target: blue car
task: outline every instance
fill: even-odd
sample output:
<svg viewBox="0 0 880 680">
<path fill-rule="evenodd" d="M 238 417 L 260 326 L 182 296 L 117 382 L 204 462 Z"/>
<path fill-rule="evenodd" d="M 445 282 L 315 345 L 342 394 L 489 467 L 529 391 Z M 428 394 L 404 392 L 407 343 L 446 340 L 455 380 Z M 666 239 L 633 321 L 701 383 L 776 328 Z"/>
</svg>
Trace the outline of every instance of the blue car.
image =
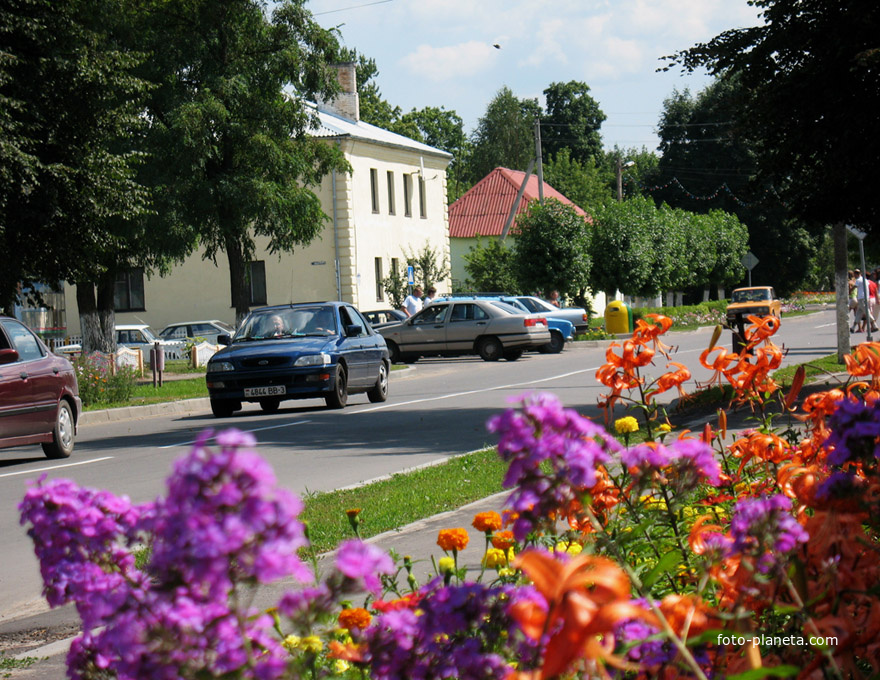
<svg viewBox="0 0 880 680">
<path fill-rule="evenodd" d="M 241 408 L 243 402 L 256 402 L 266 412 L 275 412 L 283 400 L 322 397 L 329 408 L 345 408 L 349 394 L 366 393 L 371 403 L 387 400 L 390 359 L 384 338 L 375 332 L 356 307 L 343 302 L 318 302 L 266 307 L 251 311 L 233 337 L 220 335 L 217 342 L 226 346 L 214 355 L 208 363 L 206 379 L 213 415 L 225 418 Z"/>
</svg>

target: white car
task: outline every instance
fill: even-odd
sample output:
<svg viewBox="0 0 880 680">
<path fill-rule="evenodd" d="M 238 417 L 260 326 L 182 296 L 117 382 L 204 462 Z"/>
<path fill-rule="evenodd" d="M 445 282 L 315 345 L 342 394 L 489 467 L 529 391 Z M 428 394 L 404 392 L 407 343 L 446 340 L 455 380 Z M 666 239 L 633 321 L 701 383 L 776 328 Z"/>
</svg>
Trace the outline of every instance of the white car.
<svg viewBox="0 0 880 680">
<path fill-rule="evenodd" d="M 216 345 L 218 337 L 223 334 L 231 336 L 235 334 L 235 329 L 224 321 L 215 320 L 191 321 L 174 323 L 167 326 L 159 333 L 159 338 L 164 340 L 185 341 L 198 337 L 203 338 L 208 342 Z"/>
<path fill-rule="evenodd" d="M 166 358 L 173 359 L 178 359 L 182 358 L 183 347 L 184 343 L 179 341 L 171 341 L 158 338 L 149 326 L 145 324 L 126 324 L 115 326 L 117 346 L 141 349 L 145 363 L 149 363 L 150 351 L 155 343 L 159 342 L 164 349 Z M 82 350 L 81 344 L 77 343 L 54 348 L 54 352 L 58 354 L 79 354 Z"/>
<path fill-rule="evenodd" d="M 588 332 L 589 328 L 589 316 L 585 309 L 574 307 L 567 307 L 559 308 L 537 297 L 531 296 L 518 296 L 507 296 L 514 297 L 519 301 L 532 313 L 541 314 L 548 317 L 563 319 L 572 323 L 575 328 L 575 332 L 579 334 Z"/>
</svg>

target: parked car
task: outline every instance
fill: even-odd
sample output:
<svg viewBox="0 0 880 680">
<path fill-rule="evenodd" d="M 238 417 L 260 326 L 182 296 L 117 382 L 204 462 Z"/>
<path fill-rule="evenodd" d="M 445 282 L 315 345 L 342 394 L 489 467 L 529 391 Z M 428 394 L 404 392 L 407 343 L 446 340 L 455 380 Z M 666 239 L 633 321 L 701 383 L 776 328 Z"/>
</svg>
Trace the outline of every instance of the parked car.
<svg viewBox="0 0 880 680">
<path fill-rule="evenodd" d="M 503 357 L 509 361 L 518 360 L 525 349 L 534 349 L 548 344 L 552 340 L 544 315 L 518 313 L 516 309 L 504 310 L 501 302 L 479 299 L 436 301 L 406 321 L 382 327 L 379 331 L 385 338 L 392 361 L 412 362 L 423 356 L 453 356 L 477 354 L 486 361 L 496 361 Z"/>
<path fill-rule="evenodd" d="M 364 312 L 363 316 L 368 320 L 373 328 L 377 329 L 383 326 L 403 321 L 407 318 L 406 314 L 400 310 L 392 309 L 384 309 Z"/>
<path fill-rule="evenodd" d="M 256 402 L 267 412 L 275 412 L 283 400 L 322 397 L 329 408 L 344 408 L 350 394 L 365 392 L 372 403 L 387 400 L 390 361 L 385 339 L 373 330 L 360 312 L 352 305 L 342 302 L 318 302 L 265 307 L 252 311 L 232 337 L 223 334 L 217 339 L 224 347 L 208 361 L 206 378 L 212 411 L 216 417 L 227 417 L 241 408 L 242 402 Z"/>
<path fill-rule="evenodd" d="M 750 315 L 765 316 L 770 315 L 781 319 L 781 302 L 776 295 L 775 290 L 770 286 L 757 286 L 755 287 L 744 287 L 733 290 L 731 302 L 727 307 L 726 314 L 728 326 L 732 328 L 736 327 L 738 314 L 743 320 Z"/>
<path fill-rule="evenodd" d="M 572 307 L 565 307 L 559 308 L 537 297 L 517 295 L 509 297 L 514 297 L 524 305 L 530 312 L 544 315 L 550 318 L 557 318 L 564 319 L 570 322 L 574 325 L 576 334 L 585 333 L 589 331 L 589 315 L 584 308 Z"/>
<path fill-rule="evenodd" d="M 558 353 L 562 351 L 566 342 L 573 339 L 574 325 L 569 321 L 559 318 L 554 318 L 547 315 L 547 322 L 551 336 L 551 342 L 536 349 L 541 353 Z M 478 299 L 485 299 L 502 302 L 514 308 L 518 313 L 527 314 L 532 314 L 516 297 L 500 295 L 496 297 L 487 295 L 480 295 Z M 476 299 L 477 296 L 459 295 L 461 296 L 448 296 L 437 298 L 432 302 L 458 299 L 462 300 L 469 299 Z"/>
<path fill-rule="evenodd" d="M 217 338 L 222 334 L 232 335 L 235 329 L 224 321 L 216 320 L 179 322 L 167 325 L 159 334 L 159 339 L 174 341 L 186 341 L 199 337 L 212 344 L 217 344 Z"/>
<path fill-rule="evenodd" d="M 115 326 L 116 338 L 117 345 L 132 348 L 141 348 L 145 362 L 149 362 L 150 352 L 157 340 L 163 348 L 167 358 L 180 358 L 184 342 L 177 340 L 170 340 L 158 338 L 151 328 L 145 324 L 124 324 Z M 77 343 L 56 347 L 55 352 L 61 354 L 79 354 L 82 350 L 81 344 Z"/>
<path fill-rule="evenodd" d="M 8 317 L 0 317 L 0 448 L 40 443 L 46 456 L 53 459 L 69 457 L 73 451 L 78 419 L 82 411 L 75 371 L 70 361 L 49 351 L 45 344 L 28 328 L 18 320 Z"/>
</svg>

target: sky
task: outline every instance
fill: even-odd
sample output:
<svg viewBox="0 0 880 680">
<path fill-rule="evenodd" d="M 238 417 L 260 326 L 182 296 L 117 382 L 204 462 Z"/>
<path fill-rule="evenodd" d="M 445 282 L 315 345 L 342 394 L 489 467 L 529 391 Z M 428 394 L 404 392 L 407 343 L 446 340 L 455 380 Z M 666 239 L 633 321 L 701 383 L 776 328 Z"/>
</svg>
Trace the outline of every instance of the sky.
<svg viewBox="0 0 880 680">
<path fill-rule="evenodd" d="M 657 73 L 664 56 L 708 40 L 725 30 L 760 25 L 758 10 L 742 0 L 313 0 L 306 4 L 322 27 L 339 27 L 343 44 L 376 61 L 379 72 L 376 81 L 384 99 L 405 112 L 433 105 L 455 111 L 464 120 L 465 132 L 471 134 L 496 92 L 507 85 L 518 98 L 536 98 L 544 106 L 543 90 L 552 82 L 583 81 L 587 86 L 607 118 L 600 130 L 605 147 L 657 149 L 658 139 L 655 132 L 665 100 L 676 89 L 698 93 L 712 80 L 703 72 L 685 77 L 679 70 Z"/>
</svg>

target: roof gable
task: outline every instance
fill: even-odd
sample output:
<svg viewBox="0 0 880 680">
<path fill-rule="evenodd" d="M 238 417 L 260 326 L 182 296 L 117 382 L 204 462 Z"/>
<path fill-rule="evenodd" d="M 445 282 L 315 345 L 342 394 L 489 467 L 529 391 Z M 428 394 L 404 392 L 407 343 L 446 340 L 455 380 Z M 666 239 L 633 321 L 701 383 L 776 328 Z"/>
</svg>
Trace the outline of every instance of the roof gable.
<svg viewBox="0 0 880 680">
<path fill-rule="evenodd" d="M 464 194 L 449 207 L 449 221 L 450 237 L 469 238 L 477 236 L 500 236 L 526 172 L 500 168 L 496 168 Z M 517 215 L 526 212 L 529 202 L 539 198 L 539 185 L 537 175 L 531 174 L 516 212 Z M 586 212 L 544 181 L 543 186 L 544 197 L 555 199 L 574 208 L 578 214 L 590 219 Z"/>
</svg>

